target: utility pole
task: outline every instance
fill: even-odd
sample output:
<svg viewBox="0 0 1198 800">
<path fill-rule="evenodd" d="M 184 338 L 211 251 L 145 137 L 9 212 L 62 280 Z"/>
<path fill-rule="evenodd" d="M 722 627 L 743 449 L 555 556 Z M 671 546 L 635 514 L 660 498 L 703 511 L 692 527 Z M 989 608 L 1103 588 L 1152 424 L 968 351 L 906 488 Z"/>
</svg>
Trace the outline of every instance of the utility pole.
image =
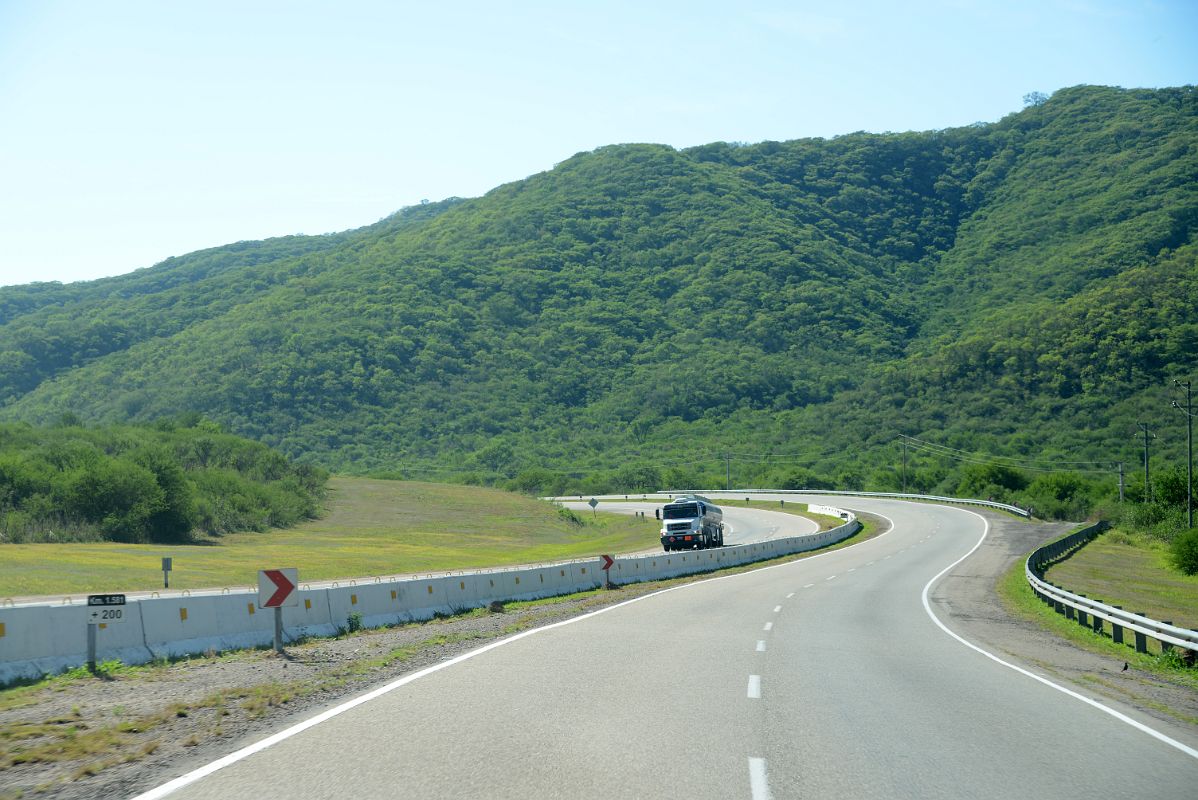
<svg viewBox="0 0 1198 800">
<path fill-rule="evenodd" d="M 726 490 L 731 491 L 731 469 L 730 471 L 731 458 L 730 453 L 725 453 L 726 469 Z"/>
<path fill-rule="evenodd" d="M 1122 505 L 1124 501 L 1124 491 L 1125 487 L 1124 474 L 1124 462 L 1118 462 L 1119 486 L 1119 501 Z"/>
<path fill-rule="evenodd" d="M 1150 429 L 1148 424 L 1143 422 L 1137 422 L 1137 425 L 1140 429 L 1144 440 L 1143 444 L 1144 450 L 1144 495 L 1143 502 L 1148 503 L 1151 499 L 1149 463 L 1149 445 Z"/>
<path fill-rule="evenodd" d="M 908 446 L 907 440 L 903 439 L 903 457 L 902 480 L 902 493 L 907 494 L 907 468 Z"/>
<path fill-rule="evenodd" d="M 1192 408 L 1191 381 L 1181 381 L 1174 379 L 1175 385 L 1186 388 L 1186 405 L 1183 410 L 1176 400 L 1172 402 L 1173 407 L 1183 411 L 1187 418 L 1187 528 L 1193 528 L 1193 499 L 1192 495 L 1193 477 L 1193 452 L 1192 423 L 1193 417 Z"/>
</svg>

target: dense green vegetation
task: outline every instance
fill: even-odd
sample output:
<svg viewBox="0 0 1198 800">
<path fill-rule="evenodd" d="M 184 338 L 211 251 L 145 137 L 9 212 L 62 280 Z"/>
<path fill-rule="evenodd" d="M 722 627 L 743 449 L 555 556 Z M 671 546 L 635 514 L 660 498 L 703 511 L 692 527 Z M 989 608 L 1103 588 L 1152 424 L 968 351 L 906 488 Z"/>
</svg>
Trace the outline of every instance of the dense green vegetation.
<svg viewBox="0 0 1198 800">
<path fill-rule="evenodd" d="M 295 465 L 265 445 L 221 432 L 219 426 L 194 417 L 160 422 L 153 427 L 129 426 L 86 428 L 70 423 L 51 428 L 34 428 L 24 424 L 0 424 L 0 543 L 55 541 L 183 542 L 197 532 L 217 534 L 292 525 L 316 514 L 328 474 L 310 465 Z"/>
<path fill-rule="evenodd" d="M 1154 424 L 1153 464 L 1178 464 L 1184 452 L 1184 418 L 1169 408 L 1170 381 L 1198 373 L 1198 95 L 1193 88 L 1134 90 L 1082 86 L 1066 90 L 995 123 L 925 133 L 869 134 L 744 145 L 719 143 L 683 150 L 643 143 L 600 148 L 476 199 L 418 206 L 356 232 L 231 245 L 171 260 L 132 275 L 81 284 L 0 288 L 0 418 L 46 424 L 70 413 L 89 424 L 152 421 L 192 410 L 301 461 L 344 472 L 484 483 L 552 493 L 722 485 L 729 471 L 734 485 L 918 490 L 1002 497 L 1060 516 L 1077 516 L 1116 491 L 1115 462 L 1137 471 L 1136 420 Z M 911 451 L 905 472 L 900 434 L 956 449 Z M 1036 460 L 973 465 L 977 453 Z"/>
</svg>

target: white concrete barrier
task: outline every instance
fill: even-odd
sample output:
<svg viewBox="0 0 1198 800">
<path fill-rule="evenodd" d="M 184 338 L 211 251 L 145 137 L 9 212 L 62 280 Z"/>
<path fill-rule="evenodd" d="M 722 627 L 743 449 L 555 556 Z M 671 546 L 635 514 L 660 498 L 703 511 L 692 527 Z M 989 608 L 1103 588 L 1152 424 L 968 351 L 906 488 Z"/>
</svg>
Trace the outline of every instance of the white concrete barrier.
<svg viewBox="0 0 1198 800">
<path fill-rule="evenodd" d="M 360 614 L 364 628 L 432 618 L 498 601 L 536 599 L 602 587 L 605 578 L 598 559 L 517 569 L 299 590 L 299 605 L 283 609 L 285 638 L 332 635 L 348 626 L 350 614 Z M 97 630 L 97 661 L 116 659 L 128 664 L 144 663 L 156 658 L 270 645 L 273 639 L 273 610 L 257 608 L 257 595 L 251 592 L 135 599 L 126 604 L 126 622 Z M 87 606 L 79 604 L 0 606 L 0 685 L 56 673 L 86 663 Z M 702 551 L 676 551 L 615 558 L 609 574 L 615 584 L 635 583 L 710 571 L 823 547 L 854 534 L 860 525 L 854 520 L 831 531 Z"/>
</svg>

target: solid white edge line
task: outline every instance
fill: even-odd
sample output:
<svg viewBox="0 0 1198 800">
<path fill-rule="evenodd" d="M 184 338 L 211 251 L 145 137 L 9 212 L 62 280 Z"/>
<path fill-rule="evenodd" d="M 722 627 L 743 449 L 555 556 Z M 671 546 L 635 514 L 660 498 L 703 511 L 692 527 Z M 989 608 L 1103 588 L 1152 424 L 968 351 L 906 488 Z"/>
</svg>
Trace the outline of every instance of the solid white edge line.
<svg viewBox="0 0 1198 800">
<path fill-rule="evenodd" d="M 752 800 L 771 800 L 771 795 L 768 786 L 765 760 L 761 758 L 748 757 L 751 795 Z"/>
<path fill-rule="evenodd" d="M 757 675 L 750 675 L 748 680 L 747 691 L 747 697 L 750 699 L 761 699 L 761 676 Z"/>
<path fill-rule="evenodd" d="M 988 535 L 990 528 L 989 521 L 981 515 L 967 509 L 953 509 L 974 515 L 984 522 L 983 534 L 976 544 L 962 557 L 945 568 L 925 584 L 922 594 L 922 600 L 926 613 L 939 628 L 955 640 L 1001 665 L 1019 673 L 1091 706 L 1169 745 L 1194 758 L 1198 758 L 1198 751 L 1122 713 L 1104 705 L 1079 693 L 1002 659 L 976 645 L 949 629 L 935 614 L 930 606 L 929 593 L 932 587 L 940 578 L 975 552 L 982 544 Z"/>
<path fill-rule="evenodd" d="M 541 632 L 576 623 L 639 602 L 668 593 L 803 563 L 871 543 L 893 532 L 894 526 L 892 520 L 890 529 L 870 539 L 845 547 L 739 573 L 703 579 L 653 592 L 582 615 L 518 633 L 491 643 L 401 678 L 343 703 L 174 779 L 133 797 L 128 800 L 158 800 L 225 767 L 233 764 L 283 741 L 342 713 L 428 675 L 465 661 L 489 651 Z"/>
</svg>

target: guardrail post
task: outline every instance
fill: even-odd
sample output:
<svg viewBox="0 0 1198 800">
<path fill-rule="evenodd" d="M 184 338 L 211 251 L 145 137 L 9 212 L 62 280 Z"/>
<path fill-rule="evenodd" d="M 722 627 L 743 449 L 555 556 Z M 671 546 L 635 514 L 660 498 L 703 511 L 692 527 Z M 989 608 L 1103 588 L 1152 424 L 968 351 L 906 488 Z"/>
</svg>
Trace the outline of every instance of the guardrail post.
<svg viewBox="0 0 1198 800">
<path fill-rule="evenodd" d="M 1148 652 L 1146 635 L 1139 631 L 1135 631 L 1135 650 L 1139 653 L 1146 653 Z M 1136 614 L 1140 616 L 1145 616 L 1147 612 L 1141 611 L 1137 611 Z"/>
<path fill-rule="evenodd" d="M 1077 617 L 1079 625 L 1086 627 L 1089 627 L 1089 621 L 1087 612 L 1077 608 Z M 1083 594 L 1080 594 L 1081 597 L 1087 597 Z"/>
<path fill-rule="evenodd" d="M 1162 640 L 1161 639 L 1160 644 L 1162 654 L 1170 652 L 1173 648 L 1172 644 Z M 1171 620 L 1161 620 L 1162 623 L 1166 625 L 1171 625 L 1173 624 Z"/>
<path fill-rule="evenodd" d="M 1124 644 L 1123 627 L 1119 624 L 1112 622 L 1112 638 L 1114 643 L 1120 644 Z M 1115 605 L 1114 608 L 1122 610 L 1122 606 Z"/>
</svg>

